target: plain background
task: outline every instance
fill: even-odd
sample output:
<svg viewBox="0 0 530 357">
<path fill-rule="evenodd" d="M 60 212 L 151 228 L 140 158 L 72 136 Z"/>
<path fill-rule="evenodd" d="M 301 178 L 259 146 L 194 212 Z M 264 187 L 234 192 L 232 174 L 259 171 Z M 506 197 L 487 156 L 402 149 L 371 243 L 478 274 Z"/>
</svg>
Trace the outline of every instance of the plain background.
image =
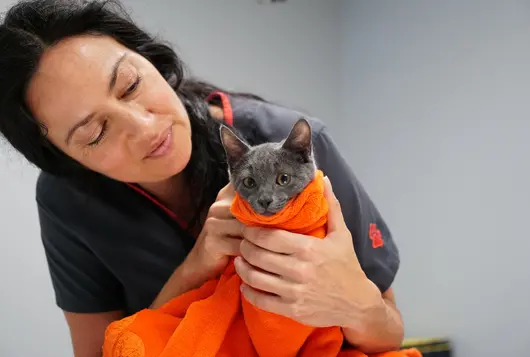
<svg viewBox="0 0 530 357">
<path fill-rule="evenodd" d="M 402 266 L 395 283 L 398 303 L 404 316 L 408 337 L 449 336 L 455 344 L 456 357 L 527 356 L 530 346 L 527 339 L 530 316 L 530 245 L 526 228 L 530 207 L 528 155 L 530 128 L 530 1 L 460 0 L 433 1 L 289 0 L 286 4 L 258 5 L 255 0 L 124 0 L 133 15 L 144 27 L 172 43 L 196 75 L 231 89 L 253 91 L 275 101 L 306 111 L 327 122 L 341 150 L 389 223 L 401 250 Z M 41 243 L 34 199 L 37 172 L 3 143 L 0 156 L 0 236 L 4 247 L 0 251 L 0 353 L 1 357 L 38 356 L 71 357 L 68 330 L 54 300 Z M 12 1 L 0 0 L 1 9 Z"/>
</svg>

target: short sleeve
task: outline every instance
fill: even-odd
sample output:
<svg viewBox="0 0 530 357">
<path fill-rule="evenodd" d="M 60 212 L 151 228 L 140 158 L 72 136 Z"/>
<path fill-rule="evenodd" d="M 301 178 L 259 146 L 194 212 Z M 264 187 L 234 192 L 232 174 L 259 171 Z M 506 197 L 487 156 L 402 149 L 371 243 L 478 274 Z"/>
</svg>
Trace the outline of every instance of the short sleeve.
<svg viewBox="0 0 530 357">
<path fill-rule="evenodd" d="M 322 127 L 314 136 L 314 150 L 318 166 L 329 178 L 332 184 L 334 192 L 341 204 L 342 212 L 347 225 L 353 237 L 353 244 L 361 266 L 369 279 L 383 292 L 391 286 L 396 275 L 400 264 L 399 252 L 391 233 L 387 225 L 373 202 L 354 174 L 344 158 L 339 152 L 326 127 Z"/>
<path fill-rule="evenodd" d="M 121 286 L 117 280 L 104 265 L 90 250 L 77 235 L 74 227 L 69 226 L 65 220 L 60 219 L 60 209 L 72 209 L 69 207 L 60 208 L 62 199 L 56 197 L 52 202 L 50 195 L 42 195 L 42 188 L 37 187 L 37 201 L 42 240 L 57 304 L 60 308 L 67 312 L 88 313 L 104 312 L 122 309 L 124 308 Z"/>
</svg>

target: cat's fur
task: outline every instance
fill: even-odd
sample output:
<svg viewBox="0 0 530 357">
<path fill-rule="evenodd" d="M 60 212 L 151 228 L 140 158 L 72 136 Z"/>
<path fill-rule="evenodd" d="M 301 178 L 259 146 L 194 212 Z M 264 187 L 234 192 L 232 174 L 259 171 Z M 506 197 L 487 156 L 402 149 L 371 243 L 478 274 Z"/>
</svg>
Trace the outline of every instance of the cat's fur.
<svg viewBox="0 0 530 357">
<path fill-rule="evenodd" d="M 228 164 L 230 181 L 238 194 L 249 203 L 256 213 L 268 216 L 275 214 L 282 209 L 289 200 L 297 195 L 314 179 L 316 170 L 311 137 L 311 127 L 305 119 L 299 119 L 293 126 L 288 136 L 279 143 L 265 143 L 254 146 L 250 146 L 227 127 L 223 125 L 220 129 L 221 140 L 225 150 Z"/>
</svg>

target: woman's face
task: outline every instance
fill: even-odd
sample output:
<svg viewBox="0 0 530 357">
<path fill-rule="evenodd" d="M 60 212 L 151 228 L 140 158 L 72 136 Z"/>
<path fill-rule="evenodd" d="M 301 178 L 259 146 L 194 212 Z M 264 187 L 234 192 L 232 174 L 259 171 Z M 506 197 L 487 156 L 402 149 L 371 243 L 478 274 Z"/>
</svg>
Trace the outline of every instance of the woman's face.
<svg viewBox="0 0 530 357">
<path fill-rule="evenodd" d="M 191 129 L 187 112 L 176 94 L 152 64 L 140 55 L 130 50 L 108 37 L 79 36 L 63 40 L 46 51 L 29 86 L 26 99 L 33 115 L 47 127 L 49 140 L 68 155 L 90 169 L 120 181 L 139 183 L 150 183 L 162 181 L 182 171 L 189 161 L 191 154 Z"/>
</svg>

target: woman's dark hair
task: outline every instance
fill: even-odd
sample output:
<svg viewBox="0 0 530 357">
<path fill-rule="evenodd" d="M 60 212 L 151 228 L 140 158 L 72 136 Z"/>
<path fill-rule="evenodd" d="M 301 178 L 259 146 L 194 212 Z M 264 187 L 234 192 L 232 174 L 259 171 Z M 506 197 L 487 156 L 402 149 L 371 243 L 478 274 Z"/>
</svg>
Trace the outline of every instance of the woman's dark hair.
<svg viewBox="0 0 530 357">
<path fill-rule="evenodd" d="M 110 37 L 149 60 L 174 89 L 184 105 L 190 117 L 192 132 L 192 153 L 190 161 L 184 172 L 196 198 L 195 216 L 189 226 L 193 227 L 202 209 L 214 201 L 218 192 L 228 181 L 224 154 L 219 137 L 219 123 L 210 117 L 205 97 L 213 91 L 220 89 L 210 84 L 186 77 L 184 65 L 173 50 L 135 25 L 118 1 L 36 0 L 19 2 L 7 12 L 0 27 L 0 131 L 10 144 L 29 161 L 45 172 L 70 179 L 76 184 L 82 182 L 86 190 L 88 182 L 93 182 L 102 176 L 85 168 L 56 147 L 47 139 L 45 126 L 33 117 L 25 101 L 25 93 L 29 82 L 37 68 L 42 55 L 47 48 L 68 37 L 85 34 Z M 256 99 L 261 98 L 248 94 Z"/>
</svg>

